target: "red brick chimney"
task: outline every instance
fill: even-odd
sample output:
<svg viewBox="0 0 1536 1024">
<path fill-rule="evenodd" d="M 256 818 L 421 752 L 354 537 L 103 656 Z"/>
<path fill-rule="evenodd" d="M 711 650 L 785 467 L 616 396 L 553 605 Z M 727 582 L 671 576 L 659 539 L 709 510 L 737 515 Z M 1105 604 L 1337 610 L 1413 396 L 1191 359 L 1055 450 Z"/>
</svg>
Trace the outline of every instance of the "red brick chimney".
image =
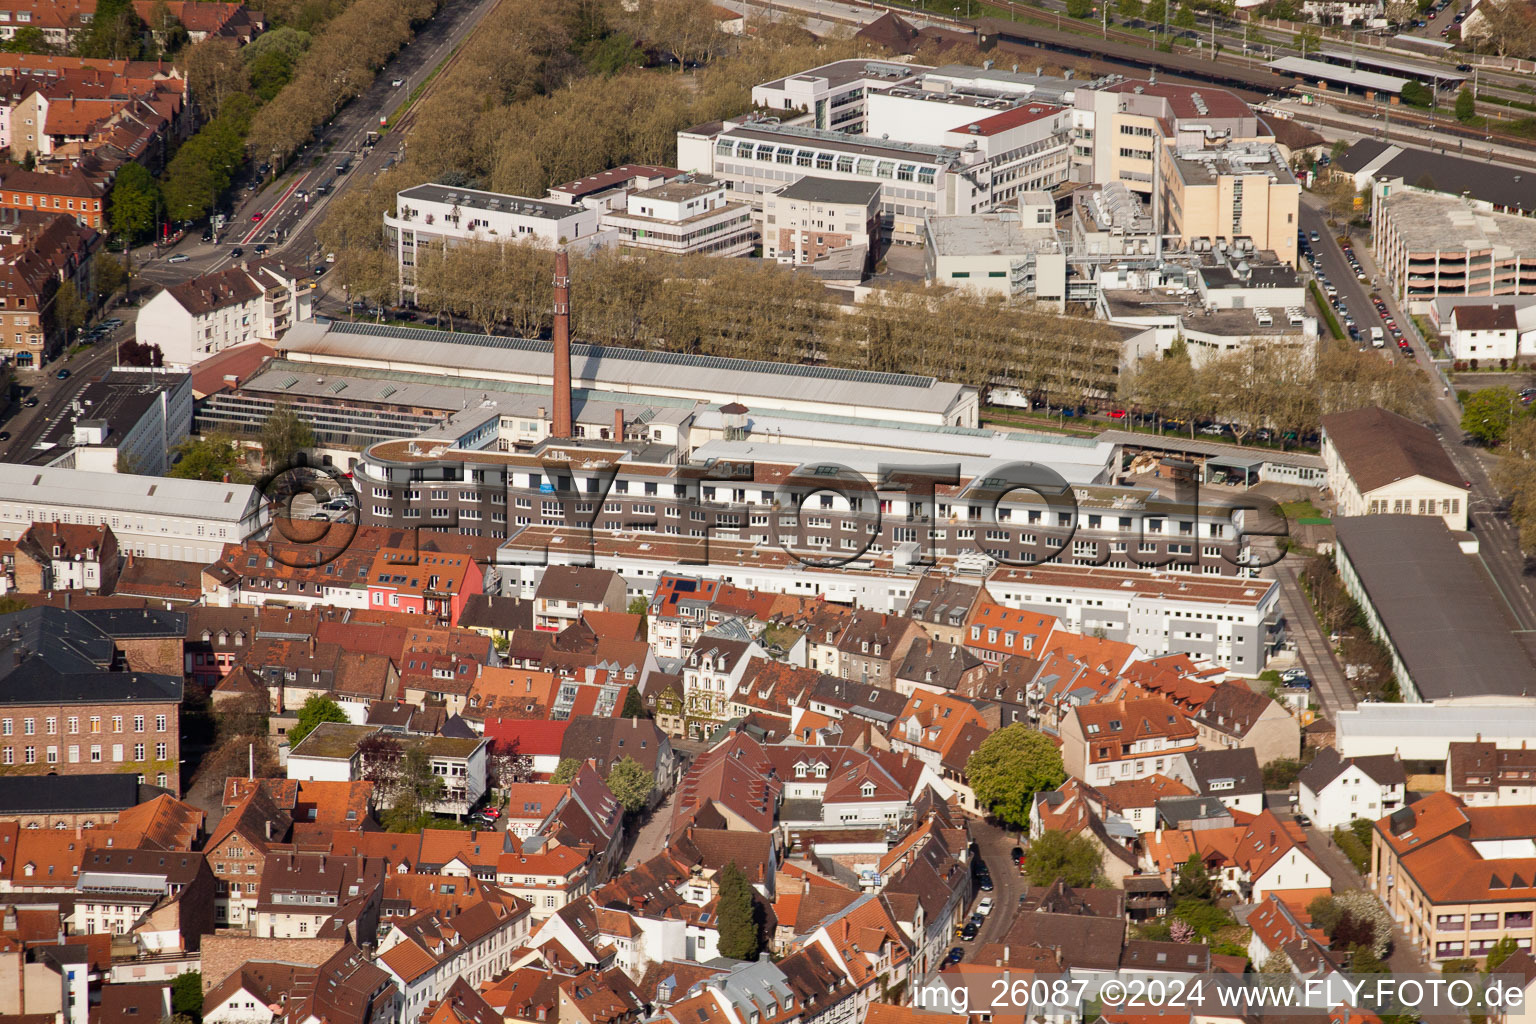
<svg viewBox="0 0 1536 1024">
<path fill-rule="evenodd" d="M 570 438 L 573 432 L 571 394 L 569 290 L 569 270 L 567 253 L 564 249 L 557 251 L 554 277 L 553 372 L 553 437 Z"/>
<path fill-rule="evenodd" d="M 615 409 L 614 413 L 613 428 L 613 438 L 618 441 L 624 441 L 624 409 L 621 407 Z"/>
</svg>

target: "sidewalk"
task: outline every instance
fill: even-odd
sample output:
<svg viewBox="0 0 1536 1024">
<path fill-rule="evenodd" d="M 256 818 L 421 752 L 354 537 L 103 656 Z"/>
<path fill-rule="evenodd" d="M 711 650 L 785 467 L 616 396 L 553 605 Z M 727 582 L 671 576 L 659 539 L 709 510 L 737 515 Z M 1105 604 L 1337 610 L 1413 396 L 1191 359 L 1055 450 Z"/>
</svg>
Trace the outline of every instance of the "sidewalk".
<svg viewBox="0 0 1536 1024">
<path fill-rule="evenodd" d="M 1288 556 L 1279 560 L 1274 567 L 1280 586 L 1280 606 L 1286 621 L 1289 635 L 1296 640 L 1298 658 L 1312 676 L 1317 699 L 1326 714 L 1330 716 L 1342 710 L 1352 710 L 1357 704 L 1353 690 L 1316 618 L 1299 581 L 1300 558 Z"/>
</svg>

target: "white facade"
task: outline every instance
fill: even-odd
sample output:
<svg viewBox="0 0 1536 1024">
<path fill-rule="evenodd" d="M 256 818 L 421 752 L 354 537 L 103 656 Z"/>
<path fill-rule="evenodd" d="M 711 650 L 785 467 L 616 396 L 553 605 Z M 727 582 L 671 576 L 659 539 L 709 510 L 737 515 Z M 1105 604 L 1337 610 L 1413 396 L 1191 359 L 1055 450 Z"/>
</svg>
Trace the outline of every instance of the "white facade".
<svg viewBox="0 0 1536 1024">
<path fill-rule="evenodd" d="M 724 183 L 677 182 L 630 194 L 625 209 L 602 214 L 601 225 L 617 232 L 620 246 L 679 255 L 703 255 L 734 256 L 750 253 L 754 246 L 752 212 L 748 204 L 728 202 Z"/>
<path fill-rule="evenodd" d="M 1359 516 L 1379 514 L 1405 514 L 1438 515 L 1450 530 L 1459 532 L 1468 530 L 1470 496 L 1466 489 L 1422 475 L 1409 476 L 1369 490 L 1362 490 L 1348 471 L 1337 448 L 1325 430 L 1323 437 L 1322 453 L 1327 470 L 1327 480 L 1338 502 L 1337 516 Z"/>
<path fill-rule="evenodd" d="M 754 106 L 774 111 L 787 118 L 803 115 L 808 125 L 819 129 L 853 133 L 865 132 L 867 106 L 866 98 L 870 92 L 911 82 L 922 72 L 929 69 L 923 66 L 872 60 L 852 59 L 837 62 L 756 86 L 751 91 Z"/>
<path fill-rule="evenodd" d="M 989 188 L 978 171 L 984 160 L 981 154 L 941 146 L 909 144 L 769 123 L 732 121 L 706 132 L 684 131 L 678 135 L 678 163 L 689 171 L 711 174 L 730 182 L 730 198 L 761 208 L 764 195 L 811 174 L 824 178 L 877 182 L 882 188 L 882 229 L 898 241 L 921 242 L 923 216 L 932 213 L 978 213 L 990 203 Z"/>
<path fill-rule="evenodd" d="M 599 211 L 589 207 L 436 184 L 424 184 L 398 192 L 395 212 L 384 213 L 384 227 L 395 252 L 402 294 L 415 294 L 420 247 L 469 240 L 530 243 L 549 248 L 595 237 L 599 231 Z"/>
<path fill-rule="evenodd" d="M 226 543 L 241 543 L 267 526 L 268 514 L 257 489 L 247 485 L 0 464 L 0 540 L 17 540 L 35 522 L 63 522 L 110 525 L 122 554 L 210 563 L 219 558 Z"/>
<path fill-rule="evenodd" d="M 167 367 L 185 369 L 226 349 L 253 342 L 275 342 L 296 322 L 311 317 L 313 284 L 307 276 L 270 262 L 234 266 L 163 290 L 144 304 L 137 319 L 136 335 L 143 343 L 159 345 Z"/>
<path fill-rule="evenodd" d="M 929 283 L 963 289 L 987 296 L 1029 298 L 1064 309 L 1067 295 L 1067 261 L 1049 201 L 1043 206 L 1031 200 L 1035 193 L 1025 193 L 1019 211 L 928 218 L 924 224 L 926 275 Z"/>
<path fill-rule="evenodd" d="M 1286 853 L 1258 877 L 1253 879 L 1250 902 L 1260 903 L 1271 893 L 1282 894 L 1290 890 L 1329 889 L 1332 883 L 1329 874 L 1312 859 L 1305 847 L 1297 846 Z"/>
<path fill-rule="evenodd" d="M 1298 806 L 1301 812 L 1310 817 L 1317 828 L 1330 830 L 1348 823 L 1356 818 L 1377 820 L 1404 805 L 1405 795 L 1403 785 L 1381 785 L 1354 764 L 1349 762 L 1341 773 L 1315 793 L 1304 780 L 1300 783 Z"/>
</svg>

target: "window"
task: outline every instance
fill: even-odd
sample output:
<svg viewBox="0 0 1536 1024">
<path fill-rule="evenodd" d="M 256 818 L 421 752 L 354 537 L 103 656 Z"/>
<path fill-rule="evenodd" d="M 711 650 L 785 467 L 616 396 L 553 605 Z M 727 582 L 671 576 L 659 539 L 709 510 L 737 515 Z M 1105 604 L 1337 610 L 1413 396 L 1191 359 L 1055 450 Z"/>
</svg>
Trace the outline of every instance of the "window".
<svg viewBox="0 0 1536 1024">
<path fill-rule="evenodd" d="M 133 721 L 133 727 L 135 732 L 143 732 L 145 727 L 145 716 L 141 715 L 135 715 Z"/>
<path fill-rule="evenodd" d="M 35 735 L 36 731 L 36 720 L 30 717 L 23 720 L 23 733 L 28 736 Z"/>
<path fill-rule="evenodd" d="M 167 756 L 167 744 L 163 742 L 155 744 L 155 754 L 156 760 L 165 760 Z"/>
<path fill-rule="evenodd" d="M 167 729 L 167 715 L 156 715 L 156 725 L 155 727 L 157 732 L 165 732 Z"/>
</svg>

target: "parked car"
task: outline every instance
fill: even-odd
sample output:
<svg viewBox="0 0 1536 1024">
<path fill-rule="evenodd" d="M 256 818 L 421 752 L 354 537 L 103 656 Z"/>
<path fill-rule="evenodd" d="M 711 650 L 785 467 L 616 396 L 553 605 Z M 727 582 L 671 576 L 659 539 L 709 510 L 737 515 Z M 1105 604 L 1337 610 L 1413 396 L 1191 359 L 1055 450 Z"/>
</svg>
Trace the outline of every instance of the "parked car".
<svg viewBox="0 0 1536 1024">
<path fill-rule="evenodd" d="M 0 442 L 10 441 L 11 436 L 10 432 L 6 431 L 0 431 Z"/>
<path fill-rule="evenodd" d="M 1012 848 L 1011 855 L 1013 861 L 1015 865 L 1023 864 L 1024 858 L 1024 850 L 1020 847 L 1016 846 Z M 1536 391 L 1536 389 L 1527 389 L 1529 390 Z"/>
<path fill-rule="evenodd" d="M 71 371 L 67 369 L 60 369 L 55 375 L 57 379 L 62 380 L 68 379 L 71 375 Z"/>
<path fill-rule="evenodd" d="M 948 953 L 944 961 L 944 965 L 946 966 L 960 963 L 963 959 L 965 951 L 963 947 L 954 947 Z"/>
<path fill-rule="evenodd" d="M 983 892 L 991 892 L 994 888 L 993 880 L 989 874 L 978 876 L 977 883 L 979 890 Z"/>
<path fill-rule="evenodd" d="M 39 400 L 35 397 L 28 397 L 22 403 L 25 408 L 34 408 L 39 404 Z"/>
<path fill-rule="evenodd" d="M 177 253 L 172 255 L 168 258 L 167 262 L 177 264 L 187 262 L 191 259 L 186 253 Z"/>
<path fill-rule="evenodd" d="M 976 912 L 984 917 L 992 912 L 995 905 L 992 897 L 985 897 L 979 902 Z"/>
<path fill-rule="evenodd" d="M 979 926 L 974 922 L 967 922 L 961 932 L 961 938 L 966 941 L 974 941 L 979 933 Z"/>
</svg>

